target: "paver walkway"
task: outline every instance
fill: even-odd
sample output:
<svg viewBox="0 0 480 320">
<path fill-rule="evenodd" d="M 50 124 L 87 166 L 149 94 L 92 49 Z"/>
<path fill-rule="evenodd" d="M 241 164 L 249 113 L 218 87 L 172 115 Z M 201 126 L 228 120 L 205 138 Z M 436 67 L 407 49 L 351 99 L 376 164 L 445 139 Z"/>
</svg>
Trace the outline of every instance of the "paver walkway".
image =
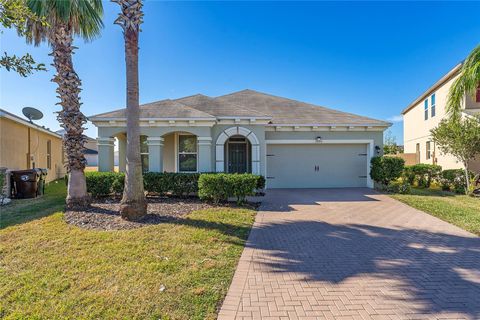
<svg viewBox="0 0 480 320">
<path fill-rule="evenodd" d="M 480 319 L 480 238 L 429 215 L 368 189 L 316 189 L 284 190 L 269 190 L 261 207 L 246 247 L 242 255 L 231 286 L 219 314 L 219 319 L 444 319 Z"/>
</svg>

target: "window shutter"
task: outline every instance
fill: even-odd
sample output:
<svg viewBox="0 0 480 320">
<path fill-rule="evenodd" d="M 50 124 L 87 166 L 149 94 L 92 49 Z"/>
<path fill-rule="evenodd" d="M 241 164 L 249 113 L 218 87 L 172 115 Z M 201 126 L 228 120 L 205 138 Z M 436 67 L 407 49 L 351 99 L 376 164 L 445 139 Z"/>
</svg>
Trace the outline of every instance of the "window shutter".
<svg viewBox="0 0 480 320">
<path fill-rule="evenodd" d="M 476 93 L 476 102 L 480 102 L 480 87 L 478 87 Z"/>
</svg>

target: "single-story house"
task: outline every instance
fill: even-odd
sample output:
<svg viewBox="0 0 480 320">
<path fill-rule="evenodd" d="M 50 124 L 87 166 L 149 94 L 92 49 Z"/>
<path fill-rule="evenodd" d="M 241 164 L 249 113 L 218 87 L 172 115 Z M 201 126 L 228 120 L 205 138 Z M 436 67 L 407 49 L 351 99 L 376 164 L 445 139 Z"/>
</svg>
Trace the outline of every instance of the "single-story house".
<svg viewBox="0 0 480 320">
<path fill-rule="evenodd" d="M 45 181 L 49 182 L 64 177 L 66 173 L 64 166 L 64 160 L 62 142 L 62 136 L 42 126 L 38 125 L 5 110 L 0 109 L 0 166 L 12 170 L 22 170 L 36 168 L 45 168 L 49 170 Z"/>
<path fill-rule="evenodd" d="M 97 167 L 98 165 L 98 152 L 97 148 L 98 148 L 96 139 L 86 136 L 86 138 L 84 146 L 85 150 L 84 151 L 84 156 L 87 162 L 86 166 L 89 167 Z M 66 132 L 65 129 L 60 129 L 62 130 L 58 130 L 55 132 L 59 134 L 63 137 Z"/>
<path fill-rule="evenodd" d="M 380 154 L 383 148 L 383 133 L 390 123 L 251 90 L 244 90 L 213 98 L 198 94 L 174 100 L 169 99 L 141 105 L 140 117 L 142 165 L 145 171 L 164 172 L 249 172 L 266 176 L 268 188 L 374 187 L 369 174 L 371 157 Z M 93 116 L 89 118 L 98 128 L 99 171 L 114 171 L 114 143 L 118 140 L 119 162 L 119 171 L 125 170 L 126 128 L 126 108 Z"/>
</svg>

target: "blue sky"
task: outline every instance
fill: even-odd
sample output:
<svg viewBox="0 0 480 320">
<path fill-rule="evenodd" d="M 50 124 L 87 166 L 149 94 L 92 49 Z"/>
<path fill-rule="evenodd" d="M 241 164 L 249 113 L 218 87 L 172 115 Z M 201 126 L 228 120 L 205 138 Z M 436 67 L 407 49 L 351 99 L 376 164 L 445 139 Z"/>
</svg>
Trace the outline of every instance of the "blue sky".
<svg viewBox="0 0 480 320">
<path fill-rule="evenodd" d="M 175 98 L 198 93 L 214 96 L 248 88 L 376 118 L 395 120 L 392 130 L 398 141 L 402 142 L 402 123 L 397 119 L 402 109 L 467 55 L 480 41 L 479 2 L 460 3 L 430 2 L 279 2 L 173 2 L 145 1 L 145 18 L 140 41 L 140 99 L 142 103 L 168 98 Z M 74 59 L 75 68 L 83 82 L 82 109 L 87 116 L 125 106 L 125 85 L 123 40 L 120 27 L 112 24 L 119 10 L 116 4 L 105 2 L 104 29 L 101 36 L 90 44 L 76 39 L 77 50 Z M 25 79 L 1 68 L 0 107 L 19 115 L 23 106 L 38 107 L 46 116 L 40 123 L 52 129 L 59 129 L 54 112 L 58 110 L 54 83 L 50 82 L 54 68 L 49 66 L 49 72 L 39 72 Z M 6 30 L 1 36 L 1 50 L 18 54 L 30 52 L 37 61 L 51 64 L 47 44 L 36 48 L 28 45 L 11 30 Z M 96 136 L 96 128 L 89 123 L 87 135 Z"/>
</svg>

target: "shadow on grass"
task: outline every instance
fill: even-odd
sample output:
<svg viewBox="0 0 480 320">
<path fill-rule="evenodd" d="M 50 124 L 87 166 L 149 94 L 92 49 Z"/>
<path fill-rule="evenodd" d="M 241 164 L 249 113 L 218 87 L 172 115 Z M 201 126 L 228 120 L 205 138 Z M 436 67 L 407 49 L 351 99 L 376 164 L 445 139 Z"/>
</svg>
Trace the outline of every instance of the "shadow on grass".
<svg viewBox="0 0 480 320">
<path fill-rule="evenodd" d="M 13 199 L 11 204 L 0 208 L 0 229 L 15 225 L 22 224 L 30 221 L 48 216 L 56 212 L 63 211 L 65 206 L 66 188 L 64 180 L 58 180 L 48 184 L 45 191 L 45 195 L 37 198 L 29 199 Z"/>
</svg>

